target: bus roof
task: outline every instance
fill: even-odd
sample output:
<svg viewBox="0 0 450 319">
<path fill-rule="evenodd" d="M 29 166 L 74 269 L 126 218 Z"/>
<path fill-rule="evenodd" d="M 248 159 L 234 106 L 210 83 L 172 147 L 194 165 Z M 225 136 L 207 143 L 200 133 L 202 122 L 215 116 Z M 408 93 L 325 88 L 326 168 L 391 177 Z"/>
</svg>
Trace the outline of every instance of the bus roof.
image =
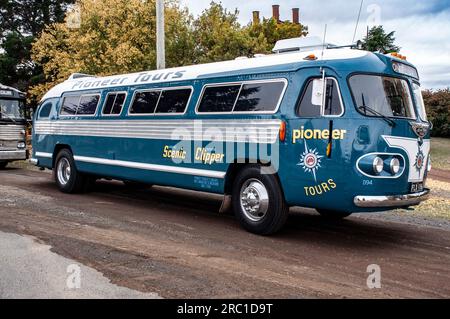
<svg viewBox="0 0 450 319">
<path fill-rule="evenodd" d="M 22 99 L 25 98 L 25 93 L 24 93 L 19 90 L 15 88 L 0 84 L 0 98 L 18 98 Z"/>
<path fill-rule="evenodd" d="M 234 60 L 166 69 L 103 77 L 98 77 L 81 74 L 76 74 L 64 82 L 54 87 L 44 96 L 42 100 L 50 98 L 60 97 L 65 93 L 93 89 L 104 89 L 117 87 L 174 82 L 227 76 L 233 73 L 252 74 L 256 73 L 277 72 L 277 67 L 284 66 L 284 70 L 294 70 L 311 61 L 304 60 L 307 57 L 313 55 L 322 61 L 343 60 L 347 60 L 361 58 L 371 54 L 370 52 L 346 48 L 320 51 L 319 50 L 304 52 L 293 52 L 281 54 L 273 54 L 255 57 L 256 58 L 239 58 Z"/>
</svg>

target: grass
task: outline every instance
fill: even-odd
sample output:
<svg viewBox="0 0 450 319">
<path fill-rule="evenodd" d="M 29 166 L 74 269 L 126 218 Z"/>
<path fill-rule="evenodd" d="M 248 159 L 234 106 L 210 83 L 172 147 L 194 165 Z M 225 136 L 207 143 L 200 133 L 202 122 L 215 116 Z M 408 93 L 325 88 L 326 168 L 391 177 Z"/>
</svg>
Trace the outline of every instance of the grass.
<svg viewBox="0 0 450 319">
<path fill-rule="evenodd" d="M 445 170 L 450 170 L 450 138 L 431 138 L 431 148 L 432 166 L 435 168 Z"/>
<path fill-rule="evenodd" d="M 427 180 L 427 187 L 432 190 L 431 196 L 429 200 L 424 202 L 417 206 L 412 214 L 419 216 L 423 216 L 446 219 L 450 220 L 450 183 L 438 181 L 431 179 Z"/>
</svg>

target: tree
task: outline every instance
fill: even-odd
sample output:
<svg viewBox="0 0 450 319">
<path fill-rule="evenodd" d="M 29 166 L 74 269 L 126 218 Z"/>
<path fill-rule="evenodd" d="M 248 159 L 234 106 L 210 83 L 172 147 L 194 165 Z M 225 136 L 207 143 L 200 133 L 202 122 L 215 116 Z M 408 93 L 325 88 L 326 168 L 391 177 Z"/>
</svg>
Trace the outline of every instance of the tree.
<svg viewBox="0 0 450 319">
<path fill-rule="evenodd" d="M 156 65 L 156 25 L 155 0 L 110 0 L 106 1 L 90 0 L 77 0 L 76 5 L 80 13 L 80 24 L 75 28 L 70 28 L 68 23 L 53 23 L 47 26 L 33 45 L 32 54 L 34 62 L 41 66 L 45 74 L 45 82 L 33 86 L 29 92 L 34 99 L 38 99 L 51 87 L 67 79 L 72 73 L 79 72 L 100 76 L 154 69 Z M 166 65 L 170 67 L 227 60 L 242 56 L 251 56 L 257 53 L 268 53 L 278 39 L 305 35 L 307 28 L 302 25 L 286 22 L 278 24 L 272 19 L 265 20 L 259 25 L 242 27 L 238 21 L 238 10 L 230 12 L 219 3 L 211 2 L 209 7 L 195 20 L 186 8 L 180 8 L 177 0 L 166 0 L 165 20 L 166 40 Z M 70 21 L 71 13 L 65 18 Z"/>
<path fill-rule="evenodd" d="M 361 41 L 363 49 L 368 51 L 375 52 L 379 52 L 385 54 L 393 52 L 399 52 L 401 48 L 394 44 L 395 40 L 395 31 L 389 32 L 391 33 L 386 33 L 383 26 L 373 26 L 369 31 L 367 36 Z"/>
<path fill-rule="evenodd" d="M 247 31 L 253 42 L 252 46 L 254 53 L 270 53 L 278 40 L 306 36 L 308 33 L 308 27 L 301 24 L 296 24 L 288 21 L 282 22 L 277 22 L 274 18 L 264 19 L 261 23 L 251 24 L 247 25 Z"/>
<path fill-rule="evenodd" d="M 31 47 L 33 42 L 47 24 L 63 20 L 68 5 L 74 2 L 74 0 L 40 0 L 42 1 L 28 0 L 15 1 L 7 0 L 0 0 L 0 83 L 13 86 L 25 91 L 31 85 L 38 83 L 44 79 L 42 69 L 31 60 Z"/>
<path fill-rule="evenodd" d="M 79 8 L 81 24 L 76 28 L 69 28 L 67 23 L 57 23 L 49 25 L 34 44 L 32 49 L 34 61 L 43 66 L 47 82 L 36 86 L 31 89 L 32 96 L 39 97 L 50 87 L 67 79 L 71 73 L 79 72 L 101 76 L 154 69 L 156 65 L 156 9 L 154 0 L 111 0 L 107 1 L 87 0 L 79 0 L 76 4 Z M 192 17 L 184 10 L 180 10 L 176 2 L 170 0 L 166 5 L 166 24 L 167 66 L 193 63 L 195 39 L 192 35 L 191 23 Z"/>
<path fill-rule="evenodd" d="M 433 123 L 434 127 L 433 126 L 432 136 L 443 137 L 450 137 L 450 88 L 446 88 L 448 89 L 443 89 L 434 91 L 430 90 L 423 91 L 423 96 L 429 120 Z"/>
<path fill-rule="evenodd" d="M 220 3 L 211 2 L 209 8 L 203 11 L 201 15 L 194 22 L 194 36 L 196 40 L 196 51 L 197 57 L 195 63 L 202 63 L 219 61 L 231 59 L 241 56 L 247 56 L 250 52 L 250 40 L 238 21 L 238 11 L 230 12 L 223 7 Z"/>
</svg>

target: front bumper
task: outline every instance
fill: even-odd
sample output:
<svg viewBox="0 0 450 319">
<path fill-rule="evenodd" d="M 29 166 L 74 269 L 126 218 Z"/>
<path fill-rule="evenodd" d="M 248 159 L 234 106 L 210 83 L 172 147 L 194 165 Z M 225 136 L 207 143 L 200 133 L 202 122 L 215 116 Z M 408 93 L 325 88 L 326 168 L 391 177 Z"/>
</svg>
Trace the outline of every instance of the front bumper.
<svg viewBox="0 0 450 319">
<path fill-rule="evenodd" d="M 400 207 L 405 207 L 419 205 L 423 201 L 427 200 L 430 195 L 430 191 L 431 190 L 427 189 L 419 193 L 403 195 L 379 196 L 356 196 L 354 199 L 354 203 L 357 207 L 366 208 L 378 208 L 393 207 L 391 208 Z"/>
<path fill-rule="evenodd" d="M 16 150 L 14 151 L 0 151 L 0 161 L 7 161 L 20 160 L 24 160 L 28 157 L 27 156 L 26 150 Z"/>
</svg>

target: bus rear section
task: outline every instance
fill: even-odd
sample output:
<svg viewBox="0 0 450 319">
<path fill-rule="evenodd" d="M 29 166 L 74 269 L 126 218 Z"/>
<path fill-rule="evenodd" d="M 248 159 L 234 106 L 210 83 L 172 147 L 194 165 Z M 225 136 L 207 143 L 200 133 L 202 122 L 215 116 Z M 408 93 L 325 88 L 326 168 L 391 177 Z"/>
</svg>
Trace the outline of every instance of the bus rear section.
<svg viewBox="0 0 450 319">
<path fill-rule="evenodd" d="M 0 169 L 5 168 L 9 162 L 20 160 L 24 160 L 27 158 L 26 141 L 25 94 L 11 87 L 4 86 L 0 84 Z"/>
</svg>

